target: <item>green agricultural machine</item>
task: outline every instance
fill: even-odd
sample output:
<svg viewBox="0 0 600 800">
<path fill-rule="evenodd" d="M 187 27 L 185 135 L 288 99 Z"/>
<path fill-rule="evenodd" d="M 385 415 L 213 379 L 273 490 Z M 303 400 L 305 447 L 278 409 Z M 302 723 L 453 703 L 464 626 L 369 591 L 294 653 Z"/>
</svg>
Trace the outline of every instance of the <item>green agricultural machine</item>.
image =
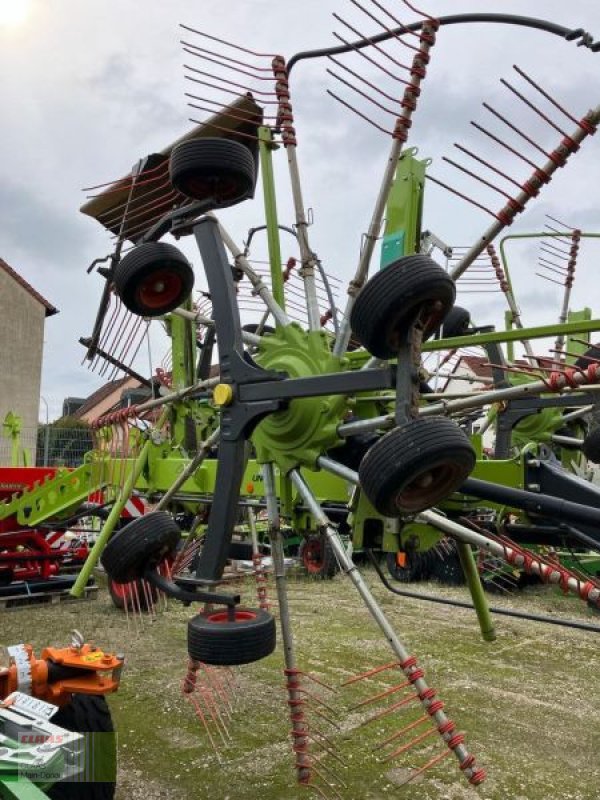
<svg viewBox="0 0 600 800">
<path fill-rule="evenodd" d="M 428 552 L 450 537 L 455 545 L 485 640 L 494 639 L 494 628 L 474 556 L 477 551 L 600 605 L 600 583 L 527 546 L 541 536 L 545 545 L 598 546 L 598 489 L 564 469 L 566 448 L 595 450 L 582 424 L 597 386 L 600 362 L 587 345 L 590 332 L 600 330 L 600 321 L 584 314 L 546 326 L 524 328 L 509 297 L 510 330 L 477 329 L 455 301 L 461 280 L 487 254 L 495 270 L 493 243 L 595 131 L 600 118 L 598 106 L 579 118 L 564 109 L 518 67 L 520 81 L 552 103 L 561 123 L 549 122 L 552 141 L 510 194 L 502 189 L 503 205 L 483 234 L 452 263 L 450 248 L 422 226 L 425 179 L 443 184 L 406 143 L 440 27 L 478 21 L 531 27 L 598 51 L 591 36 L 543 21 L 498 14 L 455 15 L 437 20 L 418 12 L 419 20 L 356 41 L 292 57 L 264 56 L 186 27 L 184 48 L 204 69 L 189 68 L 188 76 L 203 94 L 189 94 L 193 107 L 210 115 L 183 138 L 137 162 L 130 174 L 105 186 L 81 209 L 117 237 L 113 251 L 93 264 L 106 282 L 92 333 L 84 342 L 89 359 L 137 377 L 133 360 L 150 325 L 162 324 L 171 340 L 170 362 L 147 384 L 153 395 L 97 421 L 95 446 L 82 469 L 91 489 L 112 498 L 105 523 L 72 592 L 80 594 L 99 558 L 113 584 L 130 587 L 140 606 L 156 592 L 202 608 L 188 622 L 189 684 L 201 669 L 247 664 L 271 655 L 276 643 L 276 620 L 266 607 L 245 606 L 222 578 L 227 559 L 258 552 L 257 516 L 265 516 L 276 587 L 295 764 L 299 782 L 328 797 L 333 789 L 311 757 L 306 719 L 306 676 L 299 666 L 289 615 L 285 555 L 287 530 L 300 537 L 306 562 L 320 575 L 336 567 L 352 583 L 391 651 L 393 662 L 352 679 L 358 681 L 387 668 L 400 674 L 404 703 L 415 701 L 423 715 L 401 733 L 425 722 L 440 738 L 443 750 L 410 772 L 409 781 L 451 754 L 469 783 L 479 785 L 485 776 L 415 657 L 399 637 L 352 555 L 360 549 L 379 567 L 381 557 Z M 395 85 L 393 126 L 329 93 L 388 137 L 389 153 L 342 311 L 338 313 L 332 282 L 309 240 L 310 218 L 303 199 L 291 94 L 291 70 L 302 61 L 330 56 L 332 77 L 382 109 L 391 92 L 367 81 L 343 60 L 369 58 L 382 42 L 411 45 L 400 95 Z M 430 386 L 447 354 L 465 347 L 483 347 L 494 375 L 488 389 L 452 397 Z M 269 269 L 261 271 L 225 227 L 218 212 L 253 199 L 260 171 L 265 224 L 250 232 L 266 231 Z M 530 363 L 515 376 L 513 359 L 499 347 L 550 337 L 562 341 L 551 364 Z M 274 174 L 275 159 L 287 162 L 294 215 L 292 226 L 279 223 Z M 196 301 L 193 290 L 198 271 L 181 249 L 163 238 L 193 241 L 208 285 Z M 121 514 L 132 493 L 143 496 L 153 510 L 122 527 Z M 484 413 L 496 430 L 495 452 L 486 454 L 473 422 Z M 282 233 L 293 236 L 299 259 L 282 260 Z M 253 541 L 246 551 L 233 534 L 244 517 Z M 302 293 L 300 322 L 294 319 L 299 300 L 290 287 L 297 276 Z M 561 227 L 552 237 L 563 243 L 574 231 Z M 381 242 L 381 268 L 368 275 Z M 420 734 L 400 749 L 403 753 L 429 734 Z M 434 369 L 424 359 L 439 353 Z"/>
</svg>

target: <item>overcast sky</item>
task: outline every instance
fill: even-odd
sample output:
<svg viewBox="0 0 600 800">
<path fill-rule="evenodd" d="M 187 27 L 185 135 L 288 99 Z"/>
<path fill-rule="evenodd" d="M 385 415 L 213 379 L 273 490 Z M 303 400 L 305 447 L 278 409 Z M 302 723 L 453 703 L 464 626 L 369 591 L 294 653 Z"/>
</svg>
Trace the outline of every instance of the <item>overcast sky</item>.
<svg viewBox="0 0 600 800">
<path fill-rule="evenodd" d="M 19 5 L 19 0 L 0 0 L 0 97 L 2 104 L 0 179 L 0 255 L 61 311 L 47 321 L 42 393 L 53 417 L 59 415 L 64 396 L 86 396 L 103 381 L 80 364 L 83 352 L 77 338 L 90 333 L 103 280 L 85 272 L 92 259 L 109 251 L 110 239 L 100 226 L 78 210 L 85 198 L 81 188 L 125 175 L 137 159 L 172 142 L 192 126 L 184 94 L 191 87 L 184 77 L 180 22 L 260 51 L 291 54 L 335 43 L 332 30 L 353 38 L 331 15 L 334 10 L 368 35 L 381 31 L 347 0 L 288 0 L 282 3 L 252 0 L 205 3 L 189 0 L 30 0 L 27 17 L 19 26 L 2 25 L 3 8 Z M 501 76 L 523 88 L 511 67 L 515 62 L 578 116 L 600 104 L 600 55 L 547 34 L 512 27 L 477 24 L 441 29 L 408 143 L 433 160 L 431 173 L 498 211 L 503 201 L 499 195 L 464 179 L 439 159 L 458 141 L 494 160 L 518 180 L 527 178 L 527 166 L 490 145 L 468 124 L 472 118 L 498 130 L 480 104 L 486 99 L 552 150 L 560 137 L 519 104 L 499 83 Z M 336 104 L 325 92 L 329 87 L 350 101 L 352 95 L 326 75 L 326 61 L 298 65 L 291 77 L 305 204 L 315 210 L 310 242 L 329 271 L 347 280 L 355 268 L 362 233 L 366 230 L 389 148 L 389 138 Z M 509 232 L 542 230 L 547 212 L 587 231 L 600 232 L 600 139 L 591 137 Z M 541 17 L 571 27 L 582 27 L 600 39 L 600 4 L 595 0 L 502 0 L 495 3 L 470 0 L 430 0 L 425 7 L 433 16 L 468 11 L 499 11 Z M 427 190 L 424 225 L 451 245 L 468 245 L 489 226 L 490 217 L 430 183 Z M 538 245 L 512 246 L 513 277 L 527 325 L 555 321 L 559 312 L 560 288 L 536 277 Z M 600 314 L 597 268 L 600 246 L 586 243 L 579 259 L 572 308 L 590 305 Z M 240 244 L 249 228 L 262 223 L 260 192 L 254 201 L 224 212 L 222 218 Z M 504 307 L 501 294 L 464 295 L 478 322 L 500 322 Z M 278 152 L 276 162 L 281 223 L 292 223 L 285 158 Z M 387 0 L 386 7 L 405 22 L 417 19 L 399 0 Z M 344 62 L 373 79 L 375 74 L 355 55 Z M 397 43 L 387 51 L 405 62 L 411 54 Z M 506 139 L 542 164 L 545 159 L 507 135 Z M 198 286 L 204 284 L 198 259 L 189 242 L 183 248 L 196 261 Z M 569 132 L 573 125 L 554 111 L 552 116 Z M 353 102 L 366 113 L 370 106 L 354 97 Z M 163 354 L 153 353 L 155 367 Z M 373 12 L 370 0 L 360 1 Z"/>
</svg>

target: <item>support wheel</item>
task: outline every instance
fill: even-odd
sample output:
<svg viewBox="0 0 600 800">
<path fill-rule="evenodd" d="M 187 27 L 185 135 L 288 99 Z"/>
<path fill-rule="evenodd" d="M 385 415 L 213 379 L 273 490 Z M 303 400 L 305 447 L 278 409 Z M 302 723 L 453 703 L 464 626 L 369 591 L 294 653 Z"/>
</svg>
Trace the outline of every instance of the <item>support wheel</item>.
<svg viewBox="0 0 600 800">
<path fill-rule="evenodd" d="M 194 284 L 194 272 L 186 257 L 173 245 L 163 242 L 146 242 L 136 247 L 125 255 L 116 268 L 114 276 L 114 286 L 119 297 L 126 307 L 133 313 L 140 316 L 153 317 L 164 315 L 181 305 L 189 296 Z"/>
<path fill-rule="evenodd" d="M 310 535 L 301 542 L 299 550 L 299 557 L 308 574 L 314 577 L 325 579 L 331 578 L 338 572 L 339 568 L 335 556 L 328 538 L 324 535 Z"/>
<path fill-rule="evenodd" d="M 108 580 L 108 590 L 114 606 L 120 610 L 135 611 L 147 611 L 151 610 L 151 605 L 157 601 L 158 595 L 157 589 L 146 581 L 138 579 L 130 584 L 124 583 L 118 583 L 112 579 Z"/>
<path fill-rule="evenodd" d="M 276 638 L 275 619 L 266 610 L 235 607 L 232 619 L 227 609 L 205 611 L 192 618 L 188 623 L 188 652 L 190 659 L 208 664 L 220 666 L 237 665 L 255 662 L 271 654 L 275 650 Z"/>
<path fill-rule="evenodd" d="M 442 338 L 449 338 L 462 336 L 467 334 L 471 324 L 470 311 L 459 306 L 454 306 L 447 315 L 442 326 L 441 334 Z"/>
<path fill-rule="evenodd" d="M 582 450 L 587 459 L 597 464 L 600 463 L 600 427 L 598 427 L 593 430 L 583 439 Z"/>
<path fill-rule="evenodd" d="M 136 519 L 112 537 L 102 553 L 101 561 L 110 579 L 117 583 L 127 583 L 143 577 L 146 570 L 154 567 L 166 557 L 173 554 L 181 537 L 181 531 L 171 516 L 163 511 L 155 511 Z"/>
<path fill-rule="evenodd" d="M 104 697 L 79 694 L 74 694 L 70 703 L 64 706 L 52 717 L 51 722 L 71 732 L 88 733 L 100 733 L 104 735 L 91 737 L 86 745 L 86 767 L 91 772 L 86 782 L 60 782 L 53 785 L 46 793 L 51 800 L 113 800 L 115 793 L 116 769 L 116 741 L 109 707 Z"/>
<path fill-rule="evenodd" d="M 386 564 L 388 571 L 393 579 L 401 583 L 409 583 L 427 580 L 431 577 L 430 560 L 430 552 L 412 551 L 399 551 L 396 553 L 386 553 Z"/>
<path fill-rule="evenodd" d="M 351 327 L 353 332 L 367 350 L 377 358 L 388 359 L 396 355 L 411 325 L 420 317 L 423 327 L 423 339 L 428 338 L 437 330 L 449 312 L 454 302 L 456 290 L 454 282 L 441 266 L 425 254 L 416 254 L 399 259 L 377 273 L 366 283 L 358 296 L 351 314 Z"/>
<path fill-rule="evenodd" d="M 256 170 L 254 158 L 249 149 L 239 142 L 220 138 L 198 138 L 182 142 L 172 149 L 169 166 L 171 183 L 176 190 L 189 197 L 199 201 L 208 200 L 213 208 L 222 208 L 234 205 L 253 196 L 256 179 Z"/>
<path fill-rule="evenodd" d="M 452 420 L 439 417 L 433 418 L 412 419 L 381 437 L 367 452 L 359 467 L 360 482 L 369 500 L 382 515 L 392 517 L 420 512 L 436 504 L 460 487 L 475 465 L 476 455 L 466 434 Z"/>
</svg>

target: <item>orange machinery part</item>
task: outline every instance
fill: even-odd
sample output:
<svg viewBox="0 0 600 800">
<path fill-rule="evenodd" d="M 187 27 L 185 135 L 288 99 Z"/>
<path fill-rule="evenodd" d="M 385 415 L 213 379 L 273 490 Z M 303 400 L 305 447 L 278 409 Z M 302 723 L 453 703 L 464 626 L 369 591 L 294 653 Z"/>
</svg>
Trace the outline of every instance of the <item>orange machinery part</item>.
<svg viewBox="0 0 600 800">
<path fill-rule="evenodd" d="M 96 695 L 104 695 L 116 691 L 120 681 L 120 675 L 124 660 L 117 656 L 103 651 L 90 644 L 84 644 L 80 647 L 53 648 L 49 646 L 43 650 L 39 659 L 35 657 L 31 645 L 24 645 L 29 658 L 31 671 L 31 695 L 59 706 L 67 704 L 70 700 L 73 693 Z M 11 693 L 18 690 L 18 674 L 16 665 L 12 664 L 7 668 L 0 671 L 0 702 Z M 49 668 L 52 662 L 63 667 L 81 669 L 82 673 L 48 683 Z"/>
</svg>

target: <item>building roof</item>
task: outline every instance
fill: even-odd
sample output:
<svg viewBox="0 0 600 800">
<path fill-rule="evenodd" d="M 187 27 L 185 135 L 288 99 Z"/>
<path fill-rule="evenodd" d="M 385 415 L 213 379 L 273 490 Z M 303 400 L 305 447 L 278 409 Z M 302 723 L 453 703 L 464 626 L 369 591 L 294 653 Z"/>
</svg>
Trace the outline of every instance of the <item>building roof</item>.
<svg viewBox="0 0 600 800">
<path fill-rule="evenodd" d="M 132 379 L 128 376 L 106 383 L 90 395 L 86 399 L 82 406 L 71 415 L 75 418 L 80 418 L 91 410 L 118 389 Z"/>
<path fill-rule="evenodd" d="M 0 269 L 4 270 L 7 274 L 11 277 L 35 299 L 46 308 L 45 316 L 48 317 L 58 313 L 58 309 L 55 307 L 40 294 L 20 275 L 2 259 L 0 257 Z"/>
<path fill-rule="evenodd" d="M 462 363 L 466 365 L 477 377 L 492 377 L 492 368 L 489 363 L 489 360 L 487 356 L 480 357 L 476 356 L 468 356 L 466 355 L 461 357 L 454 370 Z"/>
</svg>

